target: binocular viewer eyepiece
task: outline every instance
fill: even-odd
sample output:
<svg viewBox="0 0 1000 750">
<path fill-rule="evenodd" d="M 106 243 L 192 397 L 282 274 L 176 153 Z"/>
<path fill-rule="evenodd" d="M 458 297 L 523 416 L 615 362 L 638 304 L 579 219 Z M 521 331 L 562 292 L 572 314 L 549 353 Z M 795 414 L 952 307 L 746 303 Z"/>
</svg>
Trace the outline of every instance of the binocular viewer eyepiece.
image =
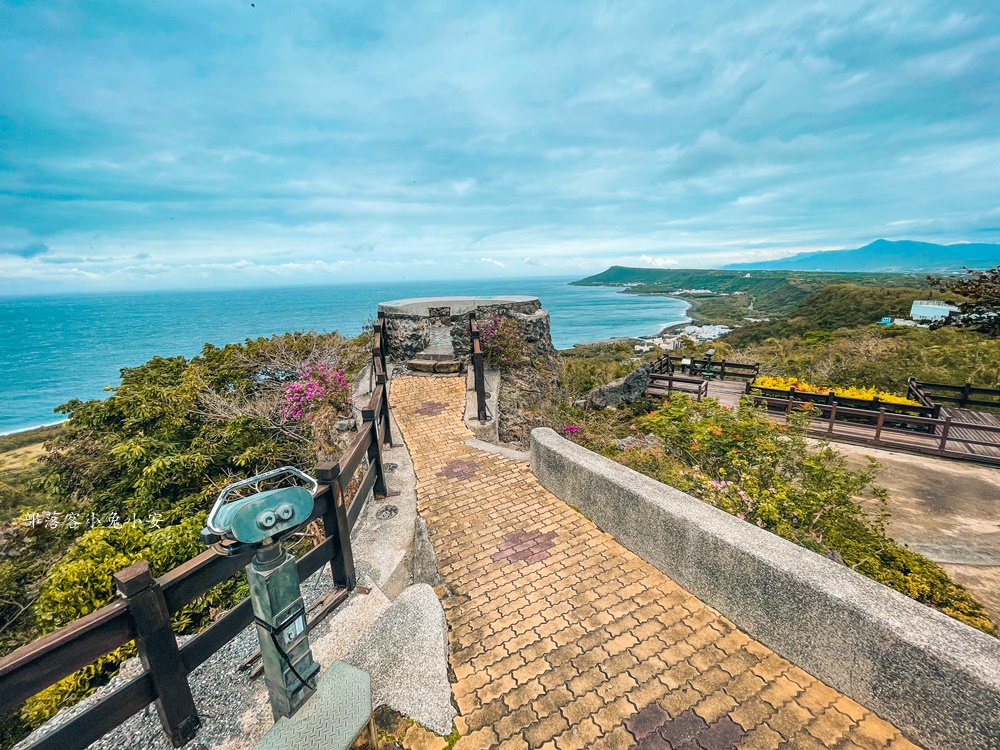
<svg viewBox="0 0 1000 750">
<path fill-rule="evenodd" d="M 260 492 L 240 498 L 235 494 L 243 488 L 287 476 L 292 476 L 311 484 L 313 492 L 319 484 L 316 480 L 293 467 L 283 467 L 225 486 L 208 516 L 206 527 L 202 530 L 201 539 L 207 545 L 217 545 L 224 540 L 236 543 L 215 549 L 226 554 L 232 554 L 247 547 L 257 547 L 267 543 L 273 543 L 295 530 L 308 520 L 314 509 L 312 491 L 301 485 L 287 486 Z"/>
</svg>

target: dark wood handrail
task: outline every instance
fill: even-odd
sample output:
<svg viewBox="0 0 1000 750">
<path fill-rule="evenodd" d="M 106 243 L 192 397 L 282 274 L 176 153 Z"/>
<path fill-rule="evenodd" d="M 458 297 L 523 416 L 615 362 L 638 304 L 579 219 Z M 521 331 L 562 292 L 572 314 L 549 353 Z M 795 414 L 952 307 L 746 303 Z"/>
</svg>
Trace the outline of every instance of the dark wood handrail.
<svg viewBox="0 0 1000 750">
<path fill-rule="evenodd" d="M 692 377 L 670 373 L 651 373 L 646 395 L 654 397 L 669 395 L 674 391 L 692 394 L 699 403 L 708 394 L 708 382 L 701 378 Z M 682 387 L 677 386 L 694 386 L 694 388 Z"/>
<path fill-rule="evenodd" d="M 746 393 L 774 398 L 783 399 L 791 398 L 809 401 L 827 406 L 837 403 L 841 406 L 841 412 L 848 408 L 864 408 L 868 407 L 875 413 L 881 408 L 895 415 L 910 415 L 935 418 L 939 415 L 939 408 L 922 404 L 902 404 L 883 401 L 877 398 L 871 399 L 863 399 L 842 396 L 832 389 L 824 393 L 811 393 L 804 391 L 799 391 L 794 388 L 786 389 L 765 388 L 749 381 L 746 386 Z"/>
<path fill-rule="evenodd" d="M 950 404 L 955 404 L 960 408 L 973 407 L 1000 408 L 1000 389 L 971 386 L 970 382 L 961 385 L 926 382 L 910 378 L 908 382 L 908 391 L 912 396 L 923 403 L 938 406 L 943 403 Z M 973 396 L 986 396 L 990 400 L 973 398 Z"/>
<path fill-rule="evenodd" d="M 651 364 L 651 373 L 671 373 L 680 370 L 682 374 L 693 376 L 703 375 L 709 363 L 708 358 L 686 358 L 678 355 L 666 354 Z M 720 380 L 733 379 L 748 379 L 752 380 L 759 375 L 759 363 L 752 364 L 712 359 L 711 364 L 711 378 Z M 690 360 L 688 364 L 682 363 L 686 359 Z"/>
<path fill-rule="evenodd" d="M 477 417 L 480 422 L 484 422 L 489 419 L 487 404 L 485 378 L 485 360 L 481 344 L 480 333 L 474 310 L 469 313 L 470 352 L 473 368 L 474 384 L 477 406 Z"/>
<path fill-rule="evenodd" d="M 155 700 L 166 735 L 177 747 L 192 739 L 199 723 L 196 714 L 178 719 L 174 708 L 190 695 L 186 676 L 253 621 L 249 599 L 245 599 L 179 650 L 168 624 L 144 635 L 142 630 L 150 615 L 145 594 L 150 590 L 168 617 L 235 574 L 251 560 L 252 550 L 228 557 L 208 550 L 155 579 L 150 579 L 133 594 L 113 602 L 17 650 L 0 659 L 0 714 L 7 713 L 34 695 L 108 653 L 135 640 L 150 653 L 179 653 L 180 660 L 169 675 L 148 669 L 59 728 L 32 743 L 31 748 L 83 749 Z M 383 335 L 384 318 L 381 313 L 375 327 L 372 351 L 372 365 L 376 383 L 366 407 L 362 410 L 363 422 L 355 439 L 337 462 L 320 463 L 315 472 L 321 486 L 313 493 L 314 509 L 309 521 L 323 520 L 325 540 L 296 562 L 301 581 L 329 562 L 336 584 L 350 590 L 356 582 L 349 536 L 369 493 L 385 494 L 385 473 L 381 456 L 383 444 L 391 446 L 385 340 Z M 344 498 L 346 487 L 366 457 L 369 465 L 351 499 Z M 167 695 L 162 687 L 167 680 L 180 681 L 181 688 L 170 691 L 181 695 Z M 121 589 L 131 580 L 126 575 L 118 582 Z M 121 577 L 137 565 L 117 574 Z"/>
<path fill-rule="evenodd" d="M 814 409 L 821 413 L 820 420 L 826 422 L 825 428 L 810 427 L 810 431 L 843 440 L 859 442 L 858 436 L 835 431 L 837 425 L 858 430 L 873 429 L 872 439 L 859 441 L 882 447 L 889 447 L 921 453 L 994 464 L 1000 464 L 1000 457 L 952 449 L 947 446 L 951 443 L 968 446 L 981 446 L 1000 450 L 1000 426 L 959 421 L 949 417 L 939 418 L 893 413 L 881 407 L 878 411 L 845 407 L 836 403 L 830 404 L 805 399 L 781 398 L 753 395 L 755 403 L 779 409 L 789 413 L 795 408 Z M 985 440 L 953 434 L 956 429 L 998 435 L 995 441 Z M 923 425 L 932 428 L 926 432 L 898 429 L 898 425 Z M 863 422 L 845 423 L 839 420 L 844 416 L 864 418 Z"/>
</svg>

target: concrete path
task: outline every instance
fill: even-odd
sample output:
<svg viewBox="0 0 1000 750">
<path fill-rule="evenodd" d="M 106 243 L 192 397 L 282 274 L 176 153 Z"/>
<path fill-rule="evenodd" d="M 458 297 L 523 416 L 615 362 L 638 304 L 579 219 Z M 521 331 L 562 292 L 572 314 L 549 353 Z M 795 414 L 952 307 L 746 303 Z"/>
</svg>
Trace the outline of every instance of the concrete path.
<svg viewBox="0 0 1000 750">
<path fill-rule="evenodd" d="M 965 586 L 980 599 L 996 622 L 1000 622 L 1000 469 L 968 462 L 936 458 L 849 444 L 837 443 L 834 447 L 855 468 L 867 466 L 869 456 L 880 464 L 875 483 L 889 490 L 889 520 L 886 529 L 892 538 L 942 565 L 955 581 Z"/>
<path fill-rule="evenodd" d="M 407 377 L 392 380 L 391 393 L 394 415 L 409 448 L 416 472 L 419 510 L 427 522 L 445 583 L 440 589 L 450 629 L 451 664 L 456 680 L 453 688 L 460 715 L 455 723 L 462 736 L 454 748 L 647 748 L 711 750 L 718 748 L 914 748 L 895 728 L 745 635 L 726 619 L 600 531 L 592 522 L 541 488 L 525 462 L 465 444 L 473 436 L 463 424 L 464 379 Z"/>
</svg>

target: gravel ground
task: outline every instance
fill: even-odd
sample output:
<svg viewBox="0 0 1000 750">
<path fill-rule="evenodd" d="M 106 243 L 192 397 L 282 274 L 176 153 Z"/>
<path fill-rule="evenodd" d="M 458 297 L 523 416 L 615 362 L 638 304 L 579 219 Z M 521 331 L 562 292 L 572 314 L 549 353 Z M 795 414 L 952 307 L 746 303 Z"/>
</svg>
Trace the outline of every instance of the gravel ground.
<svg viewBox="0 0 1000 750">
<path fill-rule="evenodd" d="M 273 723 L 263 679 L 252 680 L 237 668 L 259 647 L 254 627 L 249 626 L 190 675 L 189 682 L 202 724 L 193 742 L 188 745 L 191 750 L 252 748 Z M 173 750 L 162 730 L 153 705 L 135 715 L 91 746 L 92 750 Z M 19 750 L 65 723 L 101 698 L 141 672 L 141 664 L 138 658 L 127 660 L 111 682 L 78 704 L 61 712 L 14 748 Z M 332 585 L 329 567 L 325 566 L 302 584 L 302 594 L 307 605 L 324 594 Z M 371 596 L 354 593 L 349 600 L 317 627 L 310 639 L 318 645 L 329 632 L 333 621 L 356 601 Z M 181 645 L 194 636 L 186 636 L 179 639 Z"/>
</svg>

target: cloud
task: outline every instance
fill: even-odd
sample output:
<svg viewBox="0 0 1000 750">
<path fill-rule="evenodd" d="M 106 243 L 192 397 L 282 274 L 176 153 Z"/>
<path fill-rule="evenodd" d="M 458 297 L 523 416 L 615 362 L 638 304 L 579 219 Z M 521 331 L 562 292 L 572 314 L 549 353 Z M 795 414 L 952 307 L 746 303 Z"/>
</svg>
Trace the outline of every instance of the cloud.
<svg viewBox="0 0 1000 750">
<path fill-rule="evenodd" d="M 162 3 L 93 8 L 0 1 L 0 130 L 5 144 L 0 176 L 0 289 L 49 289 L 55 272 L 66 290 L 270 283 L 370 280 L 470 275 L 487 262 L 495 275 L 584 274 L 614 263 L 708 266 L 804 248 L 857 247 L 875 238 L 1000 241 L 995 209 L 1000 183 L 995 103 L 1000 100 L 1000 16 L 990 10 L 922 0 L 833 0 L 671 5 L 641 0 L 626 6 L 595 0 L 574 4 L 412 4 L 404 10 L 380 0 L 349 7 L 309 0 L 286 7 Z"/>
<path fill-rule="evenodd" d="M 678 261 L 676 258 L 666 257 L 656 257 L 648 255 L 641 255 L 639 261 L 644 265 L 659 268 L 678 266 Z"/>
<path fill-rule="evenodd" d="M 44 242 L 33 242 L 28 244 L 17 246 L 0 247 L 0 255 L 14 256 L 27 259 L 34 258 L 49 253 L 50 249 Z"/>
</svg>

